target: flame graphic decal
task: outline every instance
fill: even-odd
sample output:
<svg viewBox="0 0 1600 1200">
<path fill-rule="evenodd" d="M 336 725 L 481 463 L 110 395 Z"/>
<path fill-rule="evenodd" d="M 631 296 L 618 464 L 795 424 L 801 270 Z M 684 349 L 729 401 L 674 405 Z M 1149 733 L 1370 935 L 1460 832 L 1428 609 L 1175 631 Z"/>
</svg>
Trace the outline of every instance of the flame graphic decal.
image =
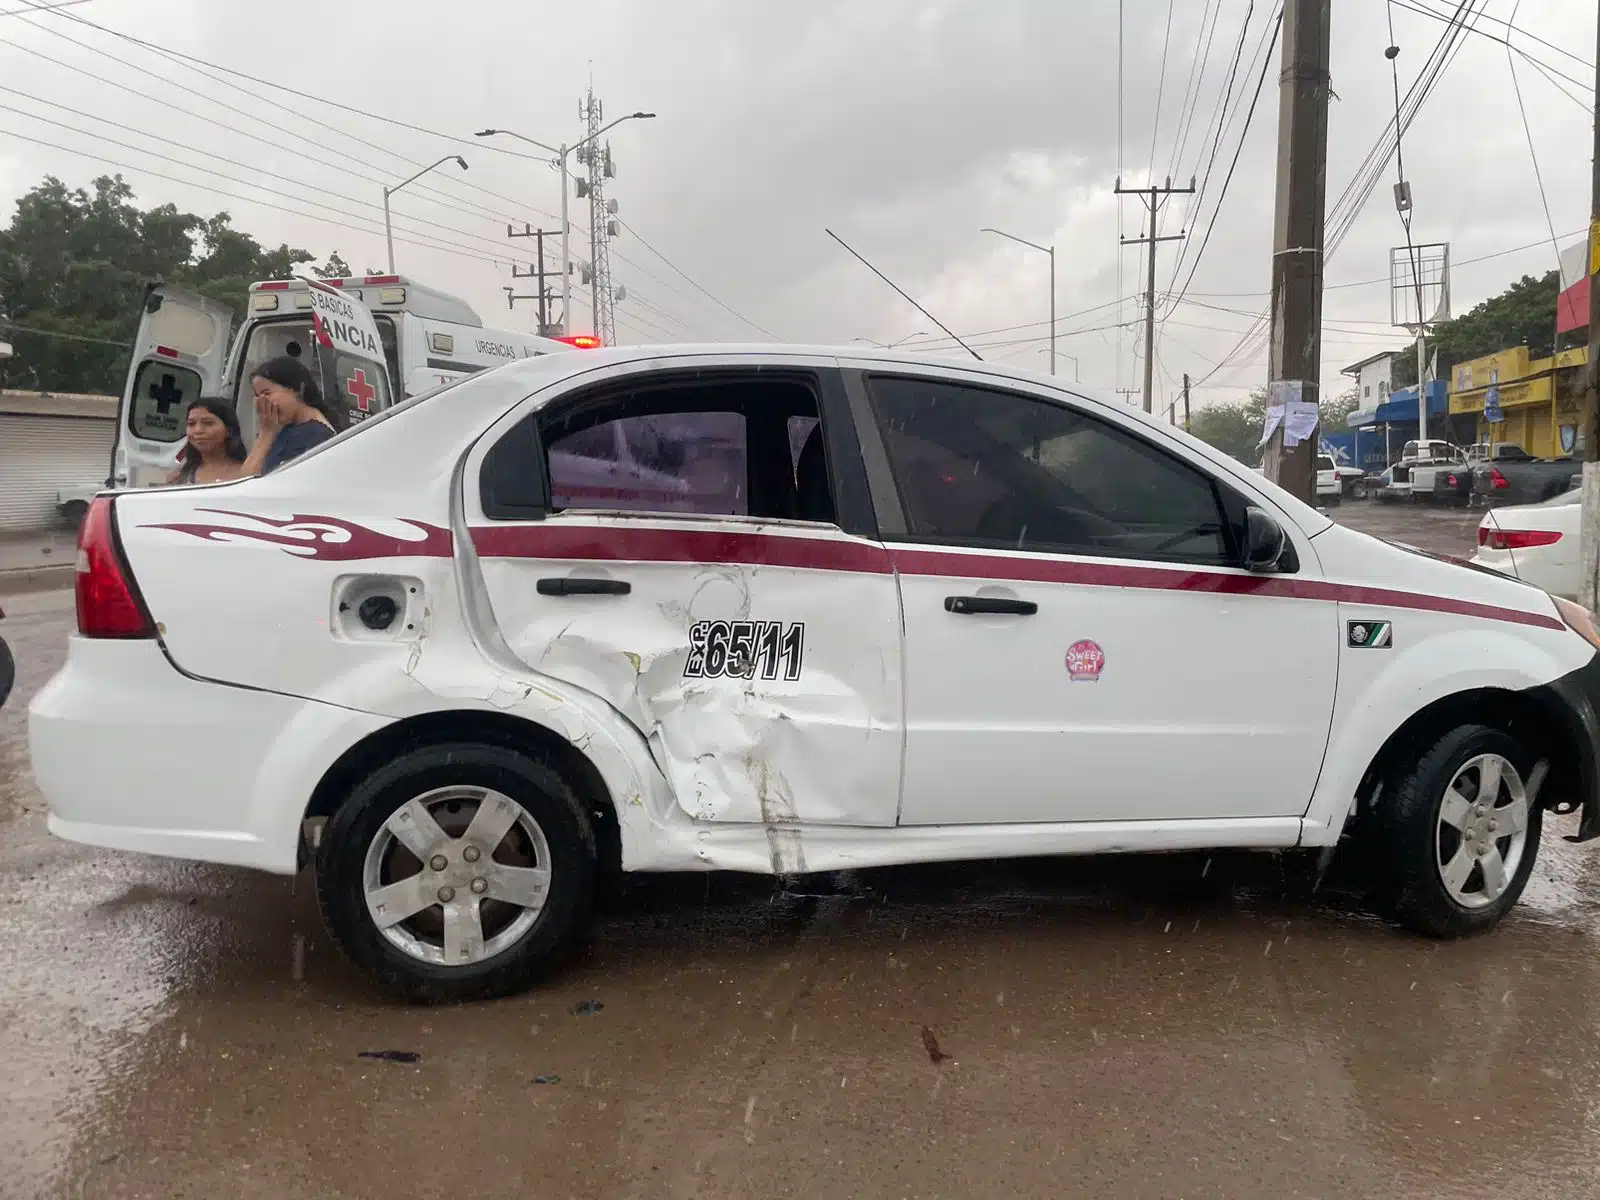
<svg viewBox="0 0 1600 1200">
<path fill-rule="evenodd" d="M 423 532 L 421 538 L 398 537 L 330 516 L 297 514 L 284 520 L 228 510 L 201 509 L 197 511 L 254 523 L 255 527 L 228 524 L 162 523 L 142 527 L 177 531 L 209 541 L 256 541 L 276 545 L 296 557 L 334 561 L 349 561 L 401 557 L 450 557 L 454 545 L 450 530 L 411 519 L 398 519 L 400 523 Z"/>
</svg>

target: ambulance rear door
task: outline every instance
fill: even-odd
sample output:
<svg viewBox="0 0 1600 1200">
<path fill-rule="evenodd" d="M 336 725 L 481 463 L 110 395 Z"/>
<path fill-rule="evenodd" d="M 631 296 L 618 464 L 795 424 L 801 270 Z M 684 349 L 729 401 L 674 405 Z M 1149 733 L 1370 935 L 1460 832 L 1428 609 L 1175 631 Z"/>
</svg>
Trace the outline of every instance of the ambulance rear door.
<svg viewBox="0 0 1600 1200">
<path fill-rule="evenodd" d="M 184 442 L 188 406 L 201 397 L 221 395 L 233 315 L 228 306 L 190 291 L 165 284 L 154 284 L 147 290 L 119 412 L 109 480 L 112 487 L 142 487 L 163 484 L 175 465 Z"/>
</svg>

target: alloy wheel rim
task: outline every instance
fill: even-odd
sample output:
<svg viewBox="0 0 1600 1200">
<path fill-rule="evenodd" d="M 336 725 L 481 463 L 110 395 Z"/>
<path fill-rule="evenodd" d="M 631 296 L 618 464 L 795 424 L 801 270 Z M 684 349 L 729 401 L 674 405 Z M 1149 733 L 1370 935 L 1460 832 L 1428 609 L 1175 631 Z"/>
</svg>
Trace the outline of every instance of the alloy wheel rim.
<svg viewBox="0 0 1600 1200">
<path fill-rule="evenodd" d="M 520 940 L 537 921 L 548 899 L 551 869 L 549 845 L 538 822 L 519 802 L 496 790 L 470 786 L 452 786 L 426 791 L 395 810 L 371 839 L 364 859 L 362 885 L 369 916 L 386 941 L 409 957 L 436 966 L 466 967 L 492 959 Z"/>
<path fill-rule="evenodd" d="M 1440 800 L 1435 842 L 1436 869 L 1447 892 L 1456 903 L 1468 909 L 1484 908 L 1500 899 L 1516 875 L 1526 849 L 1529 806 L 1524 781 L 1514 765 L 1502 755 L 1488 753 L 1470 758 L 1457 769 Z"/>
</svg>

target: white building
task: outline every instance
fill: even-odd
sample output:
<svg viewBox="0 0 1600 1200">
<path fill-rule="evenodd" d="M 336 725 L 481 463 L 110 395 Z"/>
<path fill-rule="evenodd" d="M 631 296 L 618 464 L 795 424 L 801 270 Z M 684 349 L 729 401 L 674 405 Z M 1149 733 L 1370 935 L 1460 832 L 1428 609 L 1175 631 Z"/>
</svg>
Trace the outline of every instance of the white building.
<svg viewBox="0 0 1600 1200">
<path fill-rule="evenodd" d="M 1341 374 L 1356 379 L 1357 404 L 1358 410 L 1367 410 L 1375 407 L 1387 399 L 1391 391 L 1392 365 L 1399 352 L 1381 352 L 1341 369 Z"/>
<path fill-rule="evenodd" d="M 58 394 L 0 389 L 0 533 L 39 533 L 65 523 L 58 509 L 58 494 L 62 489 L 101 488 L 109 475 L 119 401 L 116 396 L 88 394 Z"/>
</svg>

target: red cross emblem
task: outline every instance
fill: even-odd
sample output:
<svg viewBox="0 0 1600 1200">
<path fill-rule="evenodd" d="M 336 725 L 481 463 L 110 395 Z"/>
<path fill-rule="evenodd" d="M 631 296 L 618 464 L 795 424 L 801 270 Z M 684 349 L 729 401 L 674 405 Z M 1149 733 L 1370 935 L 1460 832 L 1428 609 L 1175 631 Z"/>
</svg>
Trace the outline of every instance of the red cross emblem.
<svg viewBox="0 0 1600 1200">
<path fill-rule="evenodd" d="M 357 367 L 352 377 L 345 381 L 347 390 L 353 402 L 362 413 L 368 413 L 372 402 L 377 394 L 377 388 L 368 382 L 364 369 Z"/>
</svg>

